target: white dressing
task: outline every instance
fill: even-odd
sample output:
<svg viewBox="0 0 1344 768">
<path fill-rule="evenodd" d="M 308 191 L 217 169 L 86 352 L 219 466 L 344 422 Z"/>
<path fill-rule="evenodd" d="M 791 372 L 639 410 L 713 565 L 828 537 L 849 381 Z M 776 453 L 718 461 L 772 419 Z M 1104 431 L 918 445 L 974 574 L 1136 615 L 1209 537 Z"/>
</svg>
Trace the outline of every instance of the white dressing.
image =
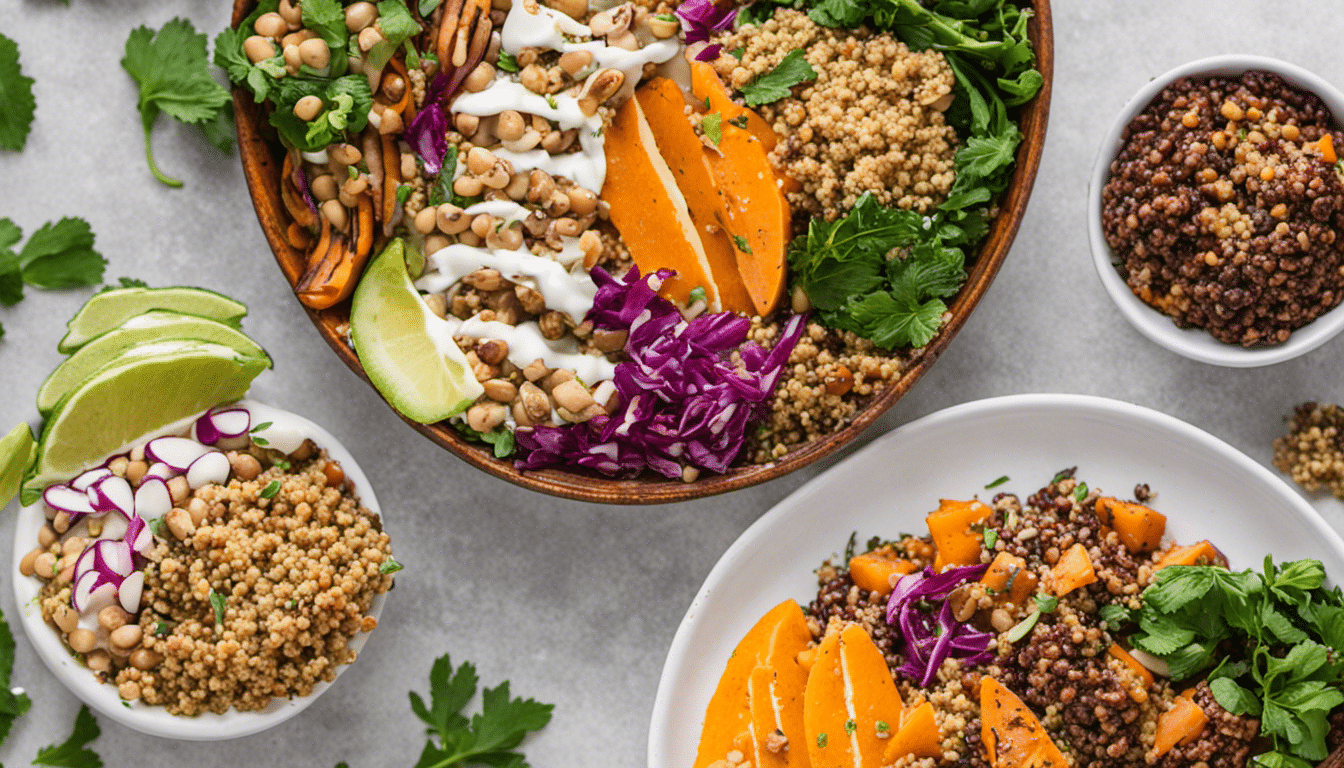
<svg viewBox="0 0 1344 768">
<path fill-rule="evenodd" d="M 592 306 L 597 290 L 590 276 L 581 270 L 568 270 L 557 261 L 533 254 L 522 246 L 516 251 L 452 244 L 427 257 L 427 272 L 415 282 L 417 289 L 431 293 L 444 291 L 468 275 L 483 267 L 497 269 L 506 279 L 532 287 L 543 295 L 549 308 L 565 312 L 577 321 L 582 319 Z"/>
<path fill-rule="evenodd" d="M 536 322 L 525 322 L 515 326 L 495 321 L 482 321 L 473 317 L 464 321 L 451 317 L 446 322 L 455 326 L 453 334 L 478 339 L 498 339 L 507 342 L 509 361 L 521 368 L 540 358 L 551 368 L 564 368 L 574 370 L 577 377 L 588 385 L 611 379 L 614 375 L 615 365 L 605 358 L 582 352 L 573 336 L 566 336 L 558 340 L 549 340 L 542 336 Z"/>
</svg>

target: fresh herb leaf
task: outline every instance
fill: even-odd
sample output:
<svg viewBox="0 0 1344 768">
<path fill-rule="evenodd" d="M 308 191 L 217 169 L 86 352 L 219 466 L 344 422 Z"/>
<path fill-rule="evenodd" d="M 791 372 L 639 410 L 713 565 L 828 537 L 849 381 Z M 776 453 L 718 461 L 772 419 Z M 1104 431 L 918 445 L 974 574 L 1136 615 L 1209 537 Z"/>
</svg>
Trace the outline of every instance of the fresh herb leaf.
<svg viewBox="0 0 1344 768">
<path fill-rule="evenodd" d="M 379 572 L 384 575 L 388 575 L 398 572 L 405 566 L 390 555 L 379 565 Z"/>
<path fill-rule="evenodd" d="M 558 109 L 558 102 L 554 95 L 548 93 L 545 97 L 546 102 L 551 109 Z"/>
<path fill-rule="evenodd" d="M 678 17 L 673 14 L 663 13 L 665 14 L 657 14 L 654 18 L 664 21 L 676 23 L 679 22 Z"/>
<path fill-rule="evenodd" d="M 1041 613 L 1038 611 L 1030 614 L 1024 619 L 1008 630 L 1005 636 L 1006 640 L 1011 643 L 1015 643 L 1027 636 L 1035 626 L 1039 620 Z"/>
<path fill-rule="evenodd" d="M 165 522 L 164 516 L 160 516 L 149 519 L 147 524 L 150 528 L 153 535 L 160 538 L 164 537 L 162 528 Z"/>
<path fill-rule="evenodd" d="M 252 427 L 249 431 L 250 434 L 255 434 L 259 432 L 267 429 L 273 426 L 273 422 L 267 421 L 256 425 Z"/>
<path fill-rule="evenodd" d="M 20 64 L 18 43 L 0 33 L 0 149 L 19 151 L 23 149 L 31 129 L 36 104 L 32 89 L 34 79 L 24 75 Z"/>
<path fill-rule="evenodd" d="M 720 144 L 722 137 L 722 116 L 720 112 L 714 112 L 706 115 L 702 118 L 700 126 L 703 134 L 713 142 L 716 146 Z"/>
<path fill-rule="evenodd" d="M 99 737 L 101 732 L 96 719 L 87 706 L 83 704 L 77 716 L 71 736 L 60 745 L 51 745 L 39 751 L 34 761 L 35 765 L 57 766 L 65 768 L 102 768 L 103 763 L 100 757 L 86 746 Z"/>
<path fill-rule="evenodd" d="M 404 206 L 407 200 L 414 191 L 414 186 L 407 184 L 401 184 L 397 187 L 396 194 L 396 201 L 398 206 Z"/>
<path fill-rule="evenodd" d="M 999 539 L 999 534 L 995 529 L 989 528 L 985 528 L 982 533 L 984 545 L 988 550 L 993 550 Z"/>
<path fill-rule="evenodd" d="M 983 487 L 986 489 L 991 489 L 1002 485 L 1010 480 L 1009 476 L 1003 475 Z"/>
<path fill-rule="evenodd" d="M 209 592 L 209 602 L 213 610 L 216 625 L 223 623 L 226 606 L 226 597 L 212 589 Z"/>
<path fill-rule="evenodd" d="M 824 748 L 827 746 L 828 740 L 827 734 L 823 732 L 818 734 L 815 741 L 818 748 Z"/>
<path fill-rule="evenodd" d="M 127 40 L 122 65 L 138 83 L 140 91 L 138 106 L 144 131 L 146 156 L 151 170 L 158 179 L 169 186 L 180 187 L 183 183 L 161 172 L 155 160 L 151 140 L 152 128 L 160 113 L 165 112 L 184 123 L 202 125 L 216 120 L 229 102 L 229 91 L 214 80 L 208 69 L 207 40 L 205 35 L 197 33 L 191 21 L 175 17 L 158 31 L 142 26 L 133 30 Z"/>
<path fill-rule="evenodd" d="M 791 95 L 791 87 L 800 83 L 816 79 L 817 73 L 805 59 L 803 49 L 799 48 L 789 52 L 771 72 L 764 74 L 742 87 L 741 91 L 748 106 L 756 106 L 780 100 Z"/>
<path fill-rule="evenodd" d="M 259 446 L 265 447 L 269 445 L 269 441 L 266 439 L 259 436 L 255 436 L 251 439 L 253 443 Z"/>
<path fill-rule="evenodd" d="M 890 732 L 890 725 L 885 721 L 879 720 L 875 724 L 875 731 L 879 734 L 885 734 Z"/>
<path fill-rule="evenodd" d="M 461 711 L 474 698 L 478 684 L 478 677 L 474 666 L 468 662 L 455 669 L 446 653 L 434 662 L 430 674 L 430 705 L 426 706 L 423 698 L 413 690 L 409 695 L 412 710 L 427 726 L 428 739 L 415 768 L 447 768 L 451 766 L 475 764 L 521 768 L 526 765 L 523 754 L 514 751 L 528 733 L 543 728 L 551 719 L 553 706 L 532 700 L 511 697 L 508 682 L 483 690 L 481 711 L 468 719 Z"/>
<path fill-rule="evenodd" d="M 493 446 L 495 458 L 505 458 L 512 455 L 516 449 L 516 445 L 513 433 L 507 426 L 501 426 L 490 432 L 482 433 L 473 429 L 463 422 L 452 421 L 451 425 L 469 439 L 489 444 Z"/>
<path fill-rule="evenodd" d="M 11 690 L 10 682 L 15 655 L 15 640 L 2 612 L 0 612 L 0 744 L 3 744 L 11 729 L 14 721 L 31 707 L 31 701 L 26 693 L 16 693 Z"/>
<path fill-rule="evenodd" d="M 1102 620 L 1107 622 L 1108 626 L 1113 630 L 1117 629 L 1122 623 L 1130 620 L 1130 611 L 1126 608 L 1120 605 L 1111 603 L 1102 606 L 1099 610 L 1099 614 Z"/>
<path fill-rule="evenodd" d="M 18 255 L 12 249 L 22 237 L 22 230 L 8 218 L 0 218 L 0 304 L 11 306 L 22 300 L 24 283 Z"/>
<path fill-rule="evenodd" d="M 279 480 L 273 480 L 261 491 L 260 496 L 265 499 L 271 499 L 278 493 L 281 488 L 281 484 Z"/>
<path fill-rule="evenodd" d="M 754 254 L 746 238 L 739 235 L 733 235 L 732 239 L 735 245 L 738 250 L 749 255 Z"/>
<path fill-rule="evenodd" d="M 857 531 L 852 531 L 847 541 L 843 555 L 842 561 L 847 569 L 849 563 L 855 555 L 857 543 Z"/>
<path fill-rule="evenodd" d="M 171 628 L 168 623 L 161 621 L 157 621 L 155 627 L 153 634 L 157 637 L 161 638 L 167 636 Z"/>
<path fill-rule="evenodd" d="M 418 10 L 422 18 L 428 19 L 429 17 L 437 8 L 441 4 L 442 0 L 419 0 L 418 6 Z"/>
<path fill-rule="evenodd" d="M 520 69 L 517 63 L 516 57 L 506 51 L 501 50 L 498 55 L 498 60 L 497 65 L 499 69 L 509 72 L 518 72 Z"/>
<path fill-rule="evenodd" d="M 106 260 L 94 247 L 94 235 L 86 220 L 79 218 L 68 217 L 56 222 L 48 222 L 28 239 L 18 257 L 18 262 L 24 281 L 43 288 L 61 288 L 96 284 L 102 281 Z"/>
<path fill-rule="evenodd" d="M 745 130 L 748 126 L 748 116 L 744 113 L 728 120 L 729 124 Z"/>
<path fill-rule="evenodd" d="M 741 60 L 745 52 L 745 47 L 739 47 L 730 53 L 735 58 Z"/>
<path fill-rule="evenodd" d="M 689 292 L 688 298 L 689 304 L 693 304 L 699 301 L 707 301 L 707 294 L 706 289 L 702 286 L 697 286 Z"/>
<path fill-rule="evenodd" d="M 1074 498 L 1078 503 L 1082 503 L 1087 497 L 1089 493 L 1089 488 L 1086 482 L 1079 482 L 1074 490 Z"/>
<path fill-rule="evenodd" d="M 1051 613 L 1058 607 L 1058 598 L 1044 593 L 1035 593 L 1034 600 L 1040 613 Z"/>
<path fill-rule="evenodd" d="M 857 728 L 856 722 L 852 719 L 845 720 L 844 727 L 845 731 L 848 735 L 854 733 Z"/>
</svg>

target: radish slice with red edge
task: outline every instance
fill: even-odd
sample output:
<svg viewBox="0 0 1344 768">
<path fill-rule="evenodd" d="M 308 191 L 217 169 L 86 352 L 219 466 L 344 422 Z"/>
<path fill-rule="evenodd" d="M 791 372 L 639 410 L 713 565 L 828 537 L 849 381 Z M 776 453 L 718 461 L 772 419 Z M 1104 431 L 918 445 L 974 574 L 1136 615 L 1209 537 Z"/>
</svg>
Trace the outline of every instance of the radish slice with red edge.
<svg viewBox="0 0 1344 768">
<path fill-rule="evenodd" d="M 212 446 L 224 438 L 238 437 L 246 434 L 251 425 L 250 412 L 243 408 L 228 408 L 218 409 L 212 408 L 195 421 L 195 435 L 200 442 Z"/>
<path fill-rule="evenodd" d="M 43 493 L 43 499 L 47 506 L 58 511 L 64 511 L 72 516 L 72 521 L 85 515 L 92 514 L 94 510 L 86 492 L 81 490 L 77 490 L 65 484 L 55 484 L 46 488 Z"/>
<path fill-rule="evenodd" d="M 74 580 L 77 582 L 82 578 L 84 574 L 94 569 L 94 550 L 92 545 L 88 545 L 81 553 L 75 562 L 74 571 Z"/>
<path fill-rule="evenodd" d="M 95 551 L 95 568 L 110 580 L 114 576 L 117 583 L 134 571 L 134 562 L 130 546 L 125 540 L 116 540 L 103 539 L 92 544 Z"/>
<path fill-rule="evenodd" d="M 198 442 L 187 438 L 169 436 L 156 438 L 148 442 L 145 449 L 146 456 L 149 460 L 165 464 L 170 468 L 180 473 L 185 471 L 193 462 L 210 449 Z"/>
<path fill-rule="evenodd" d="M 174 470 L 167 465 L 161 462 L 156 462 L 151 465 L 146 472 L 143 479 L 157 478 L 165 481 L 181 473 Z"/>
<path fill-rule="evenodd" d="M 90 485 L 86 492 L 93 509 L 98 512 L 119 511 L 128 516 L 132 514 L 134 509 L 134 492 L 126 479 L 112 475 L 101 479 Z"/>
<path fill-rule="evenodd" d="M 88 603 L 94 590 L 99 587 L 99 575 L 97 571 L 87 571 L 75 581 L 71 596 L 72 605 L 78 611 L 83 612 L 84 608 Z"/>
<path fill-rule="evenodd" d="M 172 502 L 171 493 L 165 480 L 158 477 L 145 479 L 135 493 L 134 503 L 136 515 L 146 520 L 164 516 L 172 509 Z"/>
<path fill-rule="evenodd" d="M 123 609 L 132 615 L 139 612 L 145 577 L 144 571 L 137 571 L 126 578 L 118 588 L 118 598 Z"/>
<path fill-rule="evenodd" d="M 144 518 L 137 515 L 130 518 L 123 540 L 133 552 L 146 556 L 153 546 L 153 534 Z"/>
<path fill-rule="evenodd" d="M 81 491 L 85 491 L 94 483 L 102 479 L 113 475 L 112 471 L 104 466 L 96 469 L 89 470 L 75 477 L 69 484 L 71 488 Z"/>
<path fill-rule="evenodd" d="M 226 455 L 218 451 L 211 451 L 198 458 L 188 469 L 186 475 L 190 488 L 196 489 L 208 484 L 222 484 L 227 481 L 231 465 Z"/>
</svg>

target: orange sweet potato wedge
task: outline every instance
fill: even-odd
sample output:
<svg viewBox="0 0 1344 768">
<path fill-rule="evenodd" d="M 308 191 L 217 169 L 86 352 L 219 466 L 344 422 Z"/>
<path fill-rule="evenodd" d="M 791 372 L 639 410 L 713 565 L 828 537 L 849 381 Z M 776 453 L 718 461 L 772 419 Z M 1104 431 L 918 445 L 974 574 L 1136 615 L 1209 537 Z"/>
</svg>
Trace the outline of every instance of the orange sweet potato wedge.
<svg viewBox="0 0 1344 768">
<path fill-rule="evenodd" d="M 1207 714 L 1203 710 L 1193 699 L 1188 691 L 1174 700 L 1172 708 L 1159 716 L 1154 741 L 1154 748 L 1157 755 L 1162 756 L 1178 744 L 1186 745 L 1194 741 L 1203 731 L 1208 722 Z"/>
<path fill-rule="evenodd" d="M 941 734 L 936 722 L 935 712 L 932 703 L 926 701 L 906 713 L 897 732 L 891 737 L 884 753 L 882 764 L 887 766 L 900 758 L 912 755 L 918 757 L 941 757 L 943 753 L 941 742 Z"/>
<path fill-rule="evenodd" d="M 746 130 L 758 139 L 767 152 L 772 151 L 777 143 L 778 138 L 771 126 L 753 110 L 737 104 L 733 101 L 729 90 L 709 63 L 695 60 L 691 65 L 692 81 L 692 93 L 707 113 L 718 112 L 722 114 L 724 122 L 746 116 Z"/>
<path fill-rule="evenodd" d="M 1095 503 L 1095 512 L 1102 523 L 1116 532 L 1121 542 L 1131 554 L 1150 552 L 1158 548 L 1165 530 L 1166 516 L 1140 503 L 1122 501 L 1113 497 L 1099 497 Z"/>
<path fill-rule="evenodd" d="M 675 176 L 677 185 L 686 200 L 691 220 L 700 239 L 717 288 L 722 309 L 742 313 L 755 312 L 754 304 L 739 274 L 734 244 L 719 222 L 726 213 L 722 197 L 714 185 L 709 164 L 709 152 L 693 129 L 685 113 L 686 101 L 679 85 L 671 79 L 657 76 L 639 88 L 635 95 L 646 117 L 660 153 Z"/>
<path fill-rule="evenodd" d="M 1027 569 L 1025 560 L 1004 551 L 997 553 L 980 582 L 996 592 L 996 597 L 1004 598 L 1016 605 L 1023 605 L 1030 596 L 1035 593 L 1038 579 L 1035 573 Z"/>
<path fill-rule="evenodd" d="M 936 569 L 941 571 L 947 565 L 973 565 L 980 563 L 980 553 L 983 546 L 983 535 L 973 528 L 992 513 L 992 508 L 976 499 L 967 501 L 942 499 L 939 508 L 925 517 L 937 551 Z"/>
<path fill-rule="evenodd" d="M 605 135 L 607 175 L 600 197 L 610 204 L 610 219 L 619 231 L 635 262 L 644 274 L 667 266 L 678 273 L 662 285 L 661 294 L 690 304 L 689 295 L 696 287 L 704 287 L 709 308 L 718 311 L 721 305 L 712 269 L 700 237 L 689 213 L 687 202 L 662 155 L 638 99 L 631 99 L 621 106 Z"/>
<path fill-rule="evenodd" d="M 719 221 L 734 242 L 738 271 L 759 315 L 766 316 L 777 306 L 784 293 L 786 252 L 791 236 L 791 213 L 784 193 L 778 184 L 763 144 L 748 131 L 724 122 L 717 153 L 710 153 L 710 164 L 716 187 L 724 194 L 727 214 Z"/>
<path fill-rule="evenodd" d="M 991 677 L 982 678 L 980 699 L 982 724 L 982 741 L 992 768 L 1068 768 L 1069 764 L 1062 753 L 1049 737 L 1039 720 L 1018 696 Z"/>
<path fill-rule="evenodd" d="M 886 743 L 891 731 L 900 721 L 903 708 L 901 698 L 882 654 L 860 624 L 850 624 L 840 631 L 829 634 L 824 638 L 807 682 L 804 711 L 807 747 L 813 768 L 877 768 L 881 765 Z"/>
<path fill-rule="evenodd" d="M 1049 590 L 1055 597 L 1061 597 L 1077 589 L 1096 582 L 1097 578 L 1091 558 L 1085 546 L 1081 543 L 1076 543 L 1061 555 L 1058 561 L 1049 571 Z"/>
<path fill-rule="evenodd" d="M 768 611 L 739 642 L 728 662 L 706 711 L 695 767 L 702 768 L 723 759 L 729 751 L 740 748 L 742 736 L 750 733 L 752 719 L 749 687 L 752 674 L 758 665 L 776 669 L 776 689 L 787 698 L 791 689 L 802 690 L 805 675 L 796 659 L 812 639 L 801 608 L 794 600 L 786 600 Z M 785 707 L 784 727 L 786 734 L 802 732 L 802 707 L 800 703 L 791 709 Z M 802 695 L 794 695 L 799 702 Z"/>
<path fill-rule="evenodd" d="M 777 670 L 769 665 L 757 665 L 749 680 L 748 694 L 751 720 L 751 739 L 754 756 L 752 763 L 757 768 L 807 768 L 810 764 L 808 753 L 804 747 L 803 702 L 806 674 L 794 661 L 792 669 Z"/>
<path fill-rule="evenodd" d="M 908 560 L 896 557 L 892 552 L 874 551 L 851 557 L 849 564 L 849 571 L 852 579 L 860 588 L 884 594 L 889 594 L 893 591 L 892 577 L 912 573 L 916 568 L 915 564 Z"/>
<path fill-rule="evenodd" d="M 1163 554 L 1154 567 L 1155 571 L 1173 565 L 1218 565 L 1226 567 L 1227 563 L 1226 559 L 1208 539 L 1192 545 L 1180 546 L 1173 546 Z"/>
</svg>

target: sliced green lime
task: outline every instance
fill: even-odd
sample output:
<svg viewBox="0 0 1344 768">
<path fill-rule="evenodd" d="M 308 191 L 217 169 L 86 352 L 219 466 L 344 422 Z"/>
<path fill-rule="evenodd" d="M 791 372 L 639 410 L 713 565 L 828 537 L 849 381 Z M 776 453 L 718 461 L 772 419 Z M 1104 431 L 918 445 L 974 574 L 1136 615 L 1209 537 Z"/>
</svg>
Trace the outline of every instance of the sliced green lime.
<svg viewBox="0 0 1344 768">
<path fill-rule="evenodd" d="M 36 444 L 29 425 L 25 423 L 18 425 L 0 440 L 0 509 L 6 506 L 11 498 L 18 492 L 23 475 L 31 464 L 36 452 Z"/>
<path fill-rule="evenodd" d="M 468 366 L 465 356 L 453 340 L 452 326 L 432 313 L 420 297 L 407 274 L 403 241 L 399 239 L 389 244 L 367 269 L 354 293 L 350 322 L 352 340 L 365 371 L 376 388 L 395 409 L 408 418 L 421 423 L 433 423 L 457 414 L 469 407 L 484 391 Z"/>
<path fill-rule="evenodd" d="M 223 344 L 248 357 L 268 358 L 266 351 L 253 340 L 232 326 L 211 319 L 165 310 L 153 310 L 130 318 L 116 328 L 94 338 L 79 348 L 47 377 L 37 394 L 37 406 L 40 413 L 47 415 L 68 391 L 127 351 L 149 342 L 171 340 L 193 340 Z"/>
<path fill-rule="evenodd" d="M 175 287 L 153 288 L 132 287 L 105 291 L 92 297 L 68 323 L 68 332 L 58 345 L 59 352 L 71 353 L 95 337 L 113 329 L 132 317 L 154 309 L 162 309 L 214 319 L 236 326 L 247 313 L 246 305 L 209 290 L 191 287 Z"/>
<path fill-rule="evenodd" d="M 141 346 L 139 351 L 150 350 L 150 354 L 140 354 L 105 367 L 64 396 L 46 421 L 38 444 L 37 462 L 23 486 L 24 499 L 35 498 L 47 484 L 68 478 L 122 449 L 141 436 L 216 405 L 238 399 L 246 393 L 253 379 L 267 367 L 269 359 L 242 356 L 230 347 L 219 344 L 172 341 Z"/>
</svg>

